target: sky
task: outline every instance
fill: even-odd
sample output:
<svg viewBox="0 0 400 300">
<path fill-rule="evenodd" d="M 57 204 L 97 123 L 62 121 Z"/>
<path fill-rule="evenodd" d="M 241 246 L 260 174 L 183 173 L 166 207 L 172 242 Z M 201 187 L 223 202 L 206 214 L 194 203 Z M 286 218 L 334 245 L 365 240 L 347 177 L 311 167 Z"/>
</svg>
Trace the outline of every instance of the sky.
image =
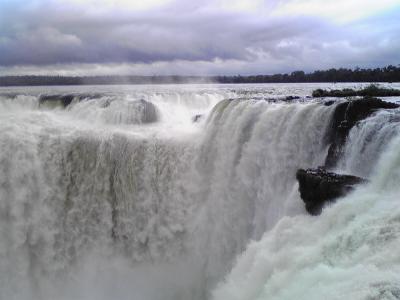
<svg viewBox="0 0 400 300">
<path fill-rule="evenodd" d="M 0 0 L 0 75 L 220 75 L 239 75 L 284 73 L 298 70 L 310 71 L 335 67 L 380 67 L 400 64 L 400 0 L 85 0 Z"/>
</svg>

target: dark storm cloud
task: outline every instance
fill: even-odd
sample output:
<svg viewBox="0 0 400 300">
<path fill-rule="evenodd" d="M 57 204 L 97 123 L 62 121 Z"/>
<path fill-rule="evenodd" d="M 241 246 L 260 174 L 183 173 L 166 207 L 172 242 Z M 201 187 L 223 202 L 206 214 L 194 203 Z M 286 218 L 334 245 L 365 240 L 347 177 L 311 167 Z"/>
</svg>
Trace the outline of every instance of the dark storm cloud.
<svg viewBox="0 0 400 300">
<path fill-rule="evenodd" d="M 0 44 L 0 65 L 70 63 L 74 62 L 87 63 L 143 62 L 147 63 L 157 61 L 184 60 L 194 61 L 199 60 L 209 61 L 217 58 L 224 59 L 250 59 L 255 56 L 248 48 L 268 49 L 281 39 L 297 36 L 309 27 L 306 22 L 276 20 L 271 22 L 253 21 L 245 15 L 230 13 L 177 11 L 175 15 L 158 11 L 147 12 L 116 15 L 88 15 L 72 10 L 62 10 L 50 5 L 40 5 L 33 8 L 13 12 L 1 17 L 7 20 L 8 25 L 3 28 Z"/>
<path fill-rule="evenodd" d="M 368 62 L 386 64 L 399 59 L 398 19 L 400 15 L 398 10 L 376 18 L 365 19 L 343 24 L 312 14 L 306 16 L 262 13 L 254 11 L 224 9 L 214 5 L 212 1 L 177 1 L 158 7 L 142 10 L 134 10 L 118 6 L 96 9 L 96 5 L 68 4 L 55 0 L 17 1 L 0 0 L 0 66 L 11 68 L 17 66 L 35 65 L 40 66 L 74 64 L 115 64 L 122 63 L 150 65 L 159 62 L 197 62 L 232 61 L 249 63 L 252 67 L 244 72 L 257 72 L 254 62 L 259 62 L 273 70 L 281 70 L 285 67 L 312 69 L 327 66 L 364 64 Z M 275 5 L 286 1 L 267 1 L 268 5 L 262 7 L 273 12 Z"/>
</svg>

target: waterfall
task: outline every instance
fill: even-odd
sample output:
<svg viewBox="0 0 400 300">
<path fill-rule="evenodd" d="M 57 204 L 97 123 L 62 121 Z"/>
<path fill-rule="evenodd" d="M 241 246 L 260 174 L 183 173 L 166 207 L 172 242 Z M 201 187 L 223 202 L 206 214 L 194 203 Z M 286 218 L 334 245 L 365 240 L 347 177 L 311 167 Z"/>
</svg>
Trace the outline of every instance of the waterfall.
<svg viewBox="0 0 400 300">
<path fill-rule="evenodd" d="M 183 89 L 172 87 L 167 89 L 138 89 L 133 91 L 83 92 L 64 93 L 31 91 L 0 94 L 0 298 L 21 300 L 118 299 L 292 299 L 296 293 L 315 299 L 323 292 L 339 290 L 355 299 L 382 293 L 396 293 L 396 254 L 388 252 L 397 242 L 395 197 L 397 193 L 395 181 L 398 176 L 397 139 L 398 110 L 380 111 L 361 122 L 350 131 L 343 156 L 335 166 L 336 170 L 370 178 L 371 182 L 357 190 L 316 218 L 307 215 L 299 195 L 295 174 L 297 169 L 315 167 L 324 164 L 328 149 L 325 139 L 336 105 L 327 106 L 312 100 L 283 102 L 284 90 L 274 99 L 260 99 L 260 88 L 203 88 Z M 195 115 L 203 115 L 199 122 L 192 122 Z M 365 274 L 350 281 L 360 270 Z M 374 269 L 377 276 L 367 277 Z"/>
<path fill-rule="evenodd" d="M 400 245 L 400 214 L 398 201 L 400 194 L 398 185 L 400 164 L 400 137 L 396 136 L 384 150 L 371 177 L 371 183 L 361 187 L 325 211 L 320 217 L 302 216 L 281 219 L 274 229 L 265 233 L 260 241 L 251 243 L 240 257 L 227 278 L 213 292 L 213 299 L 320 299 L 322 294 L 325 299 L 396 299 L 400 296 L 399 279 L 400 270 L 398 249 Z"/>
</svg>

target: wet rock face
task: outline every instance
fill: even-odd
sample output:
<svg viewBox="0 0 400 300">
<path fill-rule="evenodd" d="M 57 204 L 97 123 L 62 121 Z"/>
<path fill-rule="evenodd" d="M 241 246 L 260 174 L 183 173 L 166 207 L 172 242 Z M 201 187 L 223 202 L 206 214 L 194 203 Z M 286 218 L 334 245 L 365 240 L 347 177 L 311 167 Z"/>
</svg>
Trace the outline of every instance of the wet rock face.
<svg viewBox="0 0 400 300">
<path fill-rule="evenodd" d="M 342 153 L 346 138 L 352 127 L 356 125 L 360 121 L 366 118 L 379 109 L 390 109 L 399 108 L 398 104 L 387 102 L 377 98 L 366 97 L 366 98 L 344 102 L 337 104 L 331 123 L 331 128 L 326 140 L 330 145 L 327 157 L 325 163 L 326 168 L 333 167 Z"/>
<path fill-rule="evenodd" d="M 49 108 L 60 107 L 64 108 L 71 104 L 73 100 L 81 101 L 85 99 L 101 98 L 101 94 L 53 94 L 51 95 L 40 95 L 39 100 L 39 106 L 45 107 Z"/>
<path fill-rule="evenodd" d="M 203 118 L 204 116 L 201 114 L 196 114 L 196 115 L 192 117 L 192 122 L 195 123 L 200 122 Z"/>
<path fill-rule="evenodd" d="M 300 96 L 286 96 L 285 99 L 287 101 L 291 101 L 300 99 Z"/>
<path fill-rule="evenodd" d="M 41 95 L 39 99 L 39 105 L 42 106 L 52 107 L 53 106 L 67 107 L 74 100 L 75 96 L 73 95 Z"/>
<path fill-rule="evenodd" d="M 324 103 L 324 105 L 336 105 L 335 109 L 331 122 L 331 127 L 326 137 L 329 148 L 327 157 L 324 166 L 316 169 L 299 169 L 295 175 L 299 183 L 299 189 L 300 195 L 304 202 L 307 211 L 312 215 L 317 215 L 321 213 L 322 209 L 326 203 L 333 202 L 337 199 L 344 196 L 353 189 L 355 185 L 366 182 L 366 180 L 355 176 L 339 174 L 328 172 L 325 168 L 333 168 L 343 152 L 347 137 L 351 129 L 360 121 L 366 118 L 379 109 L 394 109 L 400 106 L 397 104 L 383 101 L 376 98 L 366 97 L 361 99 L 343 102 L 336 104 L 334 102 Z"/>
<path fill-rule="evenodd" d="M 304 201 L 306 210 L 312 215 L 318 215 L 321 213 L 323 206 L 327 203 L 334 202 L 337 198 L 342 197 L 352 190 L 355 184 L 356 185 L 367 181 L 366 180 L 355 176 L 338 174 L 326 171 L 324 168 L 319 168 L 315 169 L 299 169 L 296 174 L 296 177 L 299 183 L 299 190 L 301 197 Z"/>
</svg>

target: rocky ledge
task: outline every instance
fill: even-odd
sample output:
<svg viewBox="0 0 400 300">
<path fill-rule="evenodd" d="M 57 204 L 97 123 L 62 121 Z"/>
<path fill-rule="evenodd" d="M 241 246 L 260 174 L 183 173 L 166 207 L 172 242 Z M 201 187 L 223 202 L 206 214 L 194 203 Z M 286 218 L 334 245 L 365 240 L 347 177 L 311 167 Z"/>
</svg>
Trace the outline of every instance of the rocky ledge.
<svg viewBox="0 0 400 300">
<path fill-rule="evenodd" d="M 94 94 L 48 94 L 40 95 L 39 100 L 39 106 L 44 107 L 51 108 L 58 107 L 65 108 L 72 103 L 72 101 L 76 100 L 77 101 L 81 101 L 87 99 L 93 99 L 102 97 L 102 95 L 93 93 Z"/>
<path fill-rule="evenodd" d="M 346 140 L 351 129 L 359 122 L 381 109 L 394 109 L 399 108 L 399 104 L 384 101 L 380 99 L 372 97 L 363 97 L 365 98 L 339 102 L 333 101 L 324 102 L 326 106 L 335 105 L 331 121 L 330 127 L 325 137 L 325 142 L 328 146 L 328 152 L 324 166 L 316 169 L 298 169 L 296 176 L 299 183 L 299 190 L 307 211 L 312 215 L 316 215 L 320 214 L 323 207 L 326 203 L 335 201 L 338 198 L 342 197 L 352 190 L 355 185 L 366 181 L 366 180 L 355 176 L 338 174 L 326 171 L 325 168 L 330 169 L 334 168 L 336 164 L 343 154 Z"/>
<path fill-rule="evenodd" d="M 331 126 L 330 131 L 327 136 L 327 143 L 330 145 L 327 157 L 324 165 L 328 168 L 333 167 L 342 154 L 344 145 L 347 137 L 352 127 L 356 125 L 360 121 L 368 117 L 375 112 L 381 109 L 394 109 L 399 107 L 399 104 L 384 101 L 380 99 L 371 97 L 363 97 L 365 98 L 350 101 L 342 102 L 336 105 L 332 120 L 331 121 Z"/>
<path fill-rule="evenodd" d="M 299 183 L 299 190 L 301 197 L 304 201 L 306 210 L 312 215 L 318 215 L 321 213 L 322 209 L 326 203 L 334 202 L 338 198 L 344 196 L 355 187 L 353 186 L 367 181 L 362 178 L 350 175 L 346 175 L 338 174 L 326 171 L 324 168 L 319 168 L 315 169 L 299 169 L 296 174 L 296 177 Z"/>
</svg>

